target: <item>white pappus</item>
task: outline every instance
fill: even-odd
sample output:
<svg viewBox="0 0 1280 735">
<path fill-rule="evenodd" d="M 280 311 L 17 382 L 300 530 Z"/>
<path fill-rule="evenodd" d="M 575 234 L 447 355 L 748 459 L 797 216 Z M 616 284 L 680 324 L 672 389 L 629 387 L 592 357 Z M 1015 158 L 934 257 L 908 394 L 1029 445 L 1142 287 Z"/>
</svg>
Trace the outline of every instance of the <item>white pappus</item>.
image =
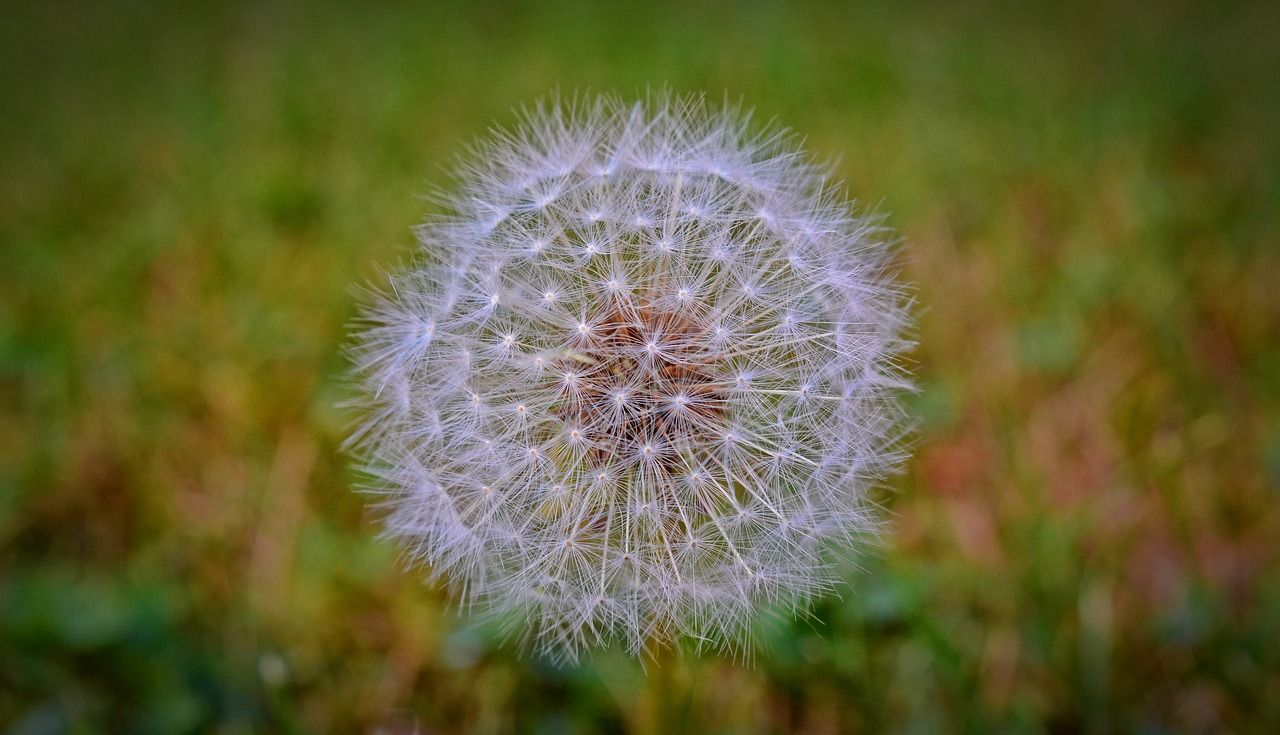
<svg viewBox="0 0 1280 735">
<path fill-rule="evenodd" d="M 896 396 L 907 383 L 898 361 L 908 320 L 907 299 L 887 269 L 890 251 L 873 219 L 859 217 L 785 130 L 753 127 L 749 115 L 732 106 L 713 108 L 699 98 L 659 93 L 632 104 L 615 96 L 543 103 L 524 111 L 514 129 L 495 131 L 467 153 L 446 203 L 448 212 L 419 227 L 420 259 L 372 300 L 354 334 L 352 351 L 364 411 L 350 441 L 386 511 L 386 531 L 466 605 L 510 620 L 536 647 L 556 657 L 575 658 L 585 647 L 619 641 L 634 653 L 682 639 L 740 651 L 749 644 L 751 623 L 761 611 L 801 612 L 836 580 L 831 557 L 877 527 L 866 492 L 902 461 L 905 423 Z"/>
</svg>

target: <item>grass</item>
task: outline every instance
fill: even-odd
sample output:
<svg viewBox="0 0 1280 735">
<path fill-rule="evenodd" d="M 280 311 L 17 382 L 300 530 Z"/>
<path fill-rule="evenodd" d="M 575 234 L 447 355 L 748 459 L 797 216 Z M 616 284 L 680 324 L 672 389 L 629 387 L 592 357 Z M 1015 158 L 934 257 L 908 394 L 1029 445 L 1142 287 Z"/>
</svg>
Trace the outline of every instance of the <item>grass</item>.
<svg viewBox="0 0 1280 735">
<path fill-rule="evenodd" d="M 836 159 L 851 195 L 884 213 L 905 241 L 902 269 L 921 301 L 912 408 L 922 418 L 915 458 L 884 494 L 893 529 L 811 621 L 773 623 L 753 667 L 711 657 L 680 657 L 664 680 L 671 706 L 694 732 L 1277 732 L 1280 723 L 1280 344 L 1280 107 L 1275 9 L 1267 5 L 934 3 L 927 7 L 707 3 L 692 9 L 662 3 L 382 4 L 219 4 L 177 11 L 139 3 L 37 4 L 14 10 L 0 35 L 0 727 L 16 732 L 575 732 L 637 730 L 651 717 L 640 667 L 613 652 L 565 669 L 520 654 L 455 611 L 382 541 L 338 446 L 345 435 L 342 343 L 357 302 L 352 289 L 413 254 L 411 233 L 455 151 L 513 108 L 556 89 L 637 92 L 660 84 L 738 99 L 798 129 L 816 154 Z"/>
</svg>

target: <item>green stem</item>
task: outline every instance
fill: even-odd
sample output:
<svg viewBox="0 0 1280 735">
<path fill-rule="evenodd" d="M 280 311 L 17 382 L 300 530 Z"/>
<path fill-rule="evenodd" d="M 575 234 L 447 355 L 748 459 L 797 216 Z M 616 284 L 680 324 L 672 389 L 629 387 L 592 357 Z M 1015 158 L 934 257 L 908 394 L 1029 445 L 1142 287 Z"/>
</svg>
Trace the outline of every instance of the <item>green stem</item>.
<svg viewBox="0 0 1280 735">
<path fill-rule="evenodd" d="M 645 735 L 671 735 L 678 731 L 680 723 L 675 720 L 678 709 L 675 705 L 676 690 L 674 677 L 676 661 L 669 647 L 657 642 L 652 642 L 647 652 L 645 690 L 639 727 L 639 732 Z"/>
</svg>

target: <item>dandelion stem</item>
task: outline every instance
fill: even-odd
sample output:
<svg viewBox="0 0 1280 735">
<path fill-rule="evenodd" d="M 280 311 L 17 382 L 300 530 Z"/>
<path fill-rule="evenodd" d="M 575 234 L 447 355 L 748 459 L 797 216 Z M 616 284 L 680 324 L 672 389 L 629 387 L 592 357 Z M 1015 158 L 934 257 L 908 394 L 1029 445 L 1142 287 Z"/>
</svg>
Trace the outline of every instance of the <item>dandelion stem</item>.
<svg viewBox="0 0 1280 735">
<path fill-rule="evenodd" d="M 645 685 L 641 713 L 642 718 L 638 730 L 642 735 L 670 735 L 684 729 L 677 716 L 680 710 L 677 701 L 676 673 L 677 659 L 669 646 L 651 638 L 646 654 L 645 669 Z"/>
</svg>

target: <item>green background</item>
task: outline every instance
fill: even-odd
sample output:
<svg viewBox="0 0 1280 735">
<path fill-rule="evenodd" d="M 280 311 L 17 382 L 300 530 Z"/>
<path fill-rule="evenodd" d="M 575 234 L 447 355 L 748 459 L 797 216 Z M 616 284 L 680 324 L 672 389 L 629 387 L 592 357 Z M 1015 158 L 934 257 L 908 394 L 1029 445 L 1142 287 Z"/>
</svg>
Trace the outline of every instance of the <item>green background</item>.
<svg viewBox="0 0 1280 735">
<path fill-rule="evenodd" d="M 7 8 L 0 33 L 0 728 L 20 733 L 636 731 L 655 725 L 660 707 L 694 732 L 1280 732 L 1280 50 L 1276 3 L 706 3 L 399 4 L 222 3 L 180 10 L 147 4 L 46 2 Z M 914 458 L 883 494 L 891 529 L 809 621 L 775 621 L 750 666 L 712 656 L 676 658 L 655 678 L 615 651 L 563 669 L 520 652 L 458 612 L 384 541 L 339 445 L 350 426 L 342 349 L 364 285 L 413 255 L 412 225 L 422 220 L 457 151 L 517 107 L 557 91 L 615 91 L 630 96 L 661 85 L 739 101 L 793 128 L 904 241 L 899 265 L 919 300 L 913 412 L 921 418 Z"/>
</svg>

